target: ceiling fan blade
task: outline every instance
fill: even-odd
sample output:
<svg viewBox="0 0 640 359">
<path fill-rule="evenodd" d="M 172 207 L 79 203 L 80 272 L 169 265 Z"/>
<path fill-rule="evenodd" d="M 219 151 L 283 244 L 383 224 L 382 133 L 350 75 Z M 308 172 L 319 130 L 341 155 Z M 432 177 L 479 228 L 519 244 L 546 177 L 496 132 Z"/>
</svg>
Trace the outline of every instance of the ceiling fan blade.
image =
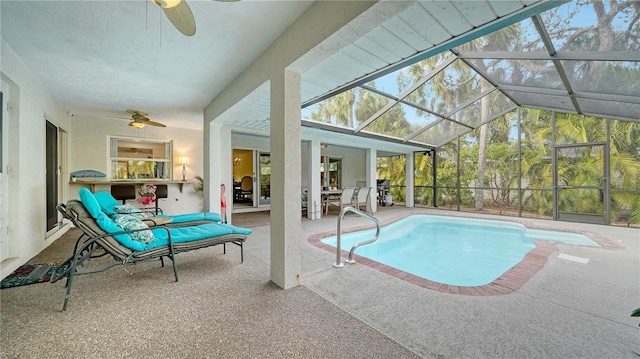
<svg viewBox="0 0 640 359">
<path fill-rule="evenodd" d="M 163 8 L 164 13 L 173 25 L 182 33 L 187 36 L 193 36 L 196 31 L 196 26 L 192 11 L 186 1 L 182 0 L 175 7 L 167 8 Z"/>
<path fill-rule="evenodd" d="M 144 124 L 146 125 L 150 125 L 158 127 L 165 127 L 167 126 L 163 124 L 158 122 L 152 121 L 145 121 Z"/>
<path fill-rule="evenodd" d="M 138 121 L 146 122 L 150 121 L 150 119 L 140 113 L 136 113 L 131 116 L 131 117 L 133 120 Z"/>
</svg>

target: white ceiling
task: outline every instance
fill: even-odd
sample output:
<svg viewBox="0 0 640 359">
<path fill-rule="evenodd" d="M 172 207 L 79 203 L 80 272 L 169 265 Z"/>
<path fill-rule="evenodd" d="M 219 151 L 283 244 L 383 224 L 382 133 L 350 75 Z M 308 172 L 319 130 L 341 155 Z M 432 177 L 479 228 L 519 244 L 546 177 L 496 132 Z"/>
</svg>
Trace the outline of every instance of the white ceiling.
<svg viewBox="0 0 640 359">
<path fill-rule="evenodd" d="M 202 110 L 310 5 L 313 1 L 257 1 L 221 2 L 209 0 L 188 0 L 196 22 L 196 34 L 191 37 L 184 36 L 175 29 L 158 6 L 144 0 L 114 1 L 21 1 L 1 0 L 1 36 L 6 42 L 67 109 L 78 115 L 103 116 L 127 116 L 126 109 L 134 109 L 149 113 L 151 119 L 171 126 L 202 129 Z"/>
</svg>

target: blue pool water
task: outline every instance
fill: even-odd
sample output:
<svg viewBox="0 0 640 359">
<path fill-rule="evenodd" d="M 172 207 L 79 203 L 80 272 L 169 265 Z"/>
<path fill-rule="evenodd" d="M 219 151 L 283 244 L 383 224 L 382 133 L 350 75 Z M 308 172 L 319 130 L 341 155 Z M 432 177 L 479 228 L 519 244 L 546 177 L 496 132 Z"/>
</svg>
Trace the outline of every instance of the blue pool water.
<svg viewBox="0 0 640 359">
<path fill-rule="evenodd" d="M 432 281 L 459 286 L 478 286 L 490 283 L 523 259 L 526 253 L 536 247 L 532 239 L 593 246 L 599 246 L 586 236 L 578 234 L 534 229 L 528 229 L 522 225 L 511 222 L 425 215 L 413 215 L 382 228 L 379 239 L 375 243 L 358 247 L 353 253 Z M 344 234 L 341 237 L 341 249 L 348 251 L 357 242 L 370 239 L 375 235 L 375 229 Z M 322 239 L 322 242 L 335 247 L 337 238 L 333 236 Z"/>
</svg>

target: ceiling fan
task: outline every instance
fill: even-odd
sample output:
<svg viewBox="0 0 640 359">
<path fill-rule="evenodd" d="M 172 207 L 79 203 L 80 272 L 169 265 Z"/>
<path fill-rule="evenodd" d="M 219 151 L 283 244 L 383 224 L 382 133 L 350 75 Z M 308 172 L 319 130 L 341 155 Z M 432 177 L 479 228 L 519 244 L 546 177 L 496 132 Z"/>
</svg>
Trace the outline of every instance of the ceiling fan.
<svg viewBox="0 0 640 359">
<path fill-rule="evenodd" d="M 154 4 L 160 6 L 167 17 L 174 26 L 182 33 L 187 36 L 193 36 L 196 31 L 196 26 L 193 14 L 189 6 L 185 0 L 149 0 Z M 240 0 L 214 0 L 221 2 L 234 2 Z"/>
<path fill-rule="evenodd" d="M 159 127 L 166 127 L 166 125 L 158 122 L 152 121 L 148 118 L 148 114 L 140 111 L 134 110 L 127 110 L 127 113 L 131 114 L 130 120 L 133 120 L 129 124 L 129 126 L 134 127 L 140 129 L 148 125 Z"/>
</svg>

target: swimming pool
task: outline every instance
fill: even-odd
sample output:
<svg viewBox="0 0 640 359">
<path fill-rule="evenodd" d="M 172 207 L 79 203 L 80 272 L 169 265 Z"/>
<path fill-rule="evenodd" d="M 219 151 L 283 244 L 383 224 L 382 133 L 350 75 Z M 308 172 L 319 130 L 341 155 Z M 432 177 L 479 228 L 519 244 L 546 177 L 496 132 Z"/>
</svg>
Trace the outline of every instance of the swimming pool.
<svg viewBox="0 0 640 359">
<path fill-rule="evenodd" d="M 374 243 L 356 248 L 355 254 L 431 281 L 456 286 L 481 286 L 491 283 L 522 260 L 526 254 L 536 247 L 534 240 L 558 242 L 591 246 L 599 245 L 582 234 L 533 229 L 529 229 L 520 224 L 506 221 L 484 220 L 427 215 L 412 215 L 382 228 L 379 239 Z M 348 251 L 355 243 L 372 238 L 376 229 L 369 230 L 343 234 L 341 238 L 341 248 Z M 323 243 L 335 247 L 336 243 L 336 236 L 322 238 Z"/>
</svg>

